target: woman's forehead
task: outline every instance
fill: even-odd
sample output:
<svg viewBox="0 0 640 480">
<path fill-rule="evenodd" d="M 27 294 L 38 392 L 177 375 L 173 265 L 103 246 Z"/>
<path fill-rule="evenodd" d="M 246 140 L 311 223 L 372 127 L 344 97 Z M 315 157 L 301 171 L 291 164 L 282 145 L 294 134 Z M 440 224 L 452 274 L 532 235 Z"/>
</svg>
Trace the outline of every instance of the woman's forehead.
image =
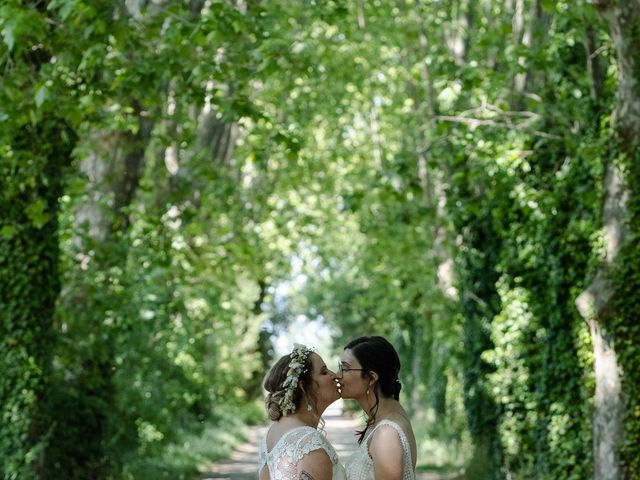
<svg viewBox="0 0 640 480">
<path fill-rule="evenodd" d="M 351 366 L 360 366 L 359 362 L 353 353 L 351 349 L 345 349 L 341 357 L 341 361 L 345 363 L 347 363 Z"/>
<path fill-rule="evenodd" d="M 312 365 L 315 367 L 321 367 L 323 366 L 325 362 L 323 360 L 317 353 L 313 352 L 312 352 L 310 356 Z"/>
</svg>

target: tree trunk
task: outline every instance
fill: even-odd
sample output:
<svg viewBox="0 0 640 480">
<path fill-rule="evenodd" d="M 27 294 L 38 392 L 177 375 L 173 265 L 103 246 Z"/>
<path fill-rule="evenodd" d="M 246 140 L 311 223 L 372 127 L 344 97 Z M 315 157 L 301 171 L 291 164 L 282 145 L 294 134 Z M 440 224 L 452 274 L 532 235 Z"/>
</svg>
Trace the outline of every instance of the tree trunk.
<svg viewBox="0 0 640 480">
<path fill-rule="evenodd" d="M 539 55 L 544 46 L 546 39 L 549 20 L 549 16 L 543 9 L 540 0 L 536 0 L 533 4 L 529 22 L 526 29 L 523 29 L 524 19 L 524 1 L 518 0 L 513 22 L 515 39 L 529 50 L 528 58 L 522 57 L 518 58 L 518 63 L 523 66 L 527 65 L 527 69 L 523 72 L 516 74 L 514 78 L 514 89 L 517 96 L 514 103 L 514 110 L 526 110 L 523 100 L 526 94 L 541 88 L 544 83 L 543 70 L 532 68 L 533 60 Z"/>
<path fill-rule="evenodd" d="M 587 59 L 587 68 L 591 80 L 590 91 L 591 97 L 595 102 L 600 103 L 603 97 L 604 81 L 605 72 L 599 59 L 599 54 L 596 35 L 596 31 L 593 26 L 590 24 L 585 27 L 585 33 L 584 46 Z"/>
<path fill-rule="evenodd" d="M 140 179 L 146 147 L 150 138 L 152 123 L 139 116 L 140 125 L 137 133 L 124 132 L 98 132 L 92 135 L 91 144 L 94 148 L 81 162 L 80 169 L 87 179 L 86 192 L 89 201 L 79 206 L 76 214 L 75 223 L 76 231 L 84 225 L 91 241 L 99 244 L 106 241 L 115 231 L 126 230 L 129 224 L 129 220 L 125 210 L 131 202 Z M 80 248 L 84 242 L 76 237 L 75 245 Z M 112 202 L 104 202 L 104 198 L 112 198 Z"/>
<path fill-rule="evenodd" d="M 606 194 L 604 213 L 604 222 L 606 231 L 607 255 L 606 264 L 601 267 L 593 281 L 585 291 L 580 294 L 576 301 L 577 308 L 589 327 L 593 344 L 596 387 L 593 424 L 594 432 L 593 448 L 595 480 L 615 480 L 619 478 L 619 468 L 616 451 L 622 437 L 622 414 L 621 373 L 612 340 L 603 327 L 603 318 L 607 312 L 607 307 L 612 295 L 612 289 L 607 277 L 607 269 L 617 254 L 623 239 L 622 215 L 624 211 L 624 196 L 623 181 L 620 171 L 611 163 L 608 169 L 605 188 Z"/>
<path fill-rule="evenodd" d="M 429 234 L 432 246 L 425 256 L 424 263 L 435 266 L 432 286 L 440 289 L 444 295 L 450 296 L 453 290 L 448 282 L 452 280 L 453 270 L 446 267 L 454 263 L 445 245 L 450 234 L 445 227 L 445 217 L 446 193 L 438 171 L 441 167 L 436 160 L 429 161 L 437 130 L 435 119 L 437 108 L 434 95 L 431 73 L 426 59 L 429 55 L 429 40 L 425 26 L 425 16 L 420 6 L 416 5 L 415 10 L 418 27 L 419 60 L 421 84 L 416 88 L 415 100 L 418 129 L 413 135 L 412 142 L 417 165 L 417 176 L 420 183 L 422 196 L 422 205 L 429 212 L 430 220 Z M 421 375 L 427 385 L 441 387 L 437 392 L 429 392 L 432 406 L 444 416 L 444 401 L 446 393 L 446 365 L 441 358 L 436 357 L 437 353 L 433 312 L 427 310 L 424 314 L 424 336 L 421 328 L 416 327 L 414 338 L 422 343 L 424 337 L 429 339 L 419 356 L 414 354 L 412 369 L 417 386 L 417 375 Z M 466 45 L 464 40 L 465 22 L 469 17 L 466 12 L 461 12 L 462 7 L 459 3 L 454 6 L 452 15 L 458 27 L 453 33 L 449 44 L 450 50 L 457 62 L 462 63 L 466 54 Z M 415 386 L 412 395 L 412 411 L 418 411 L 421 393 Z M 426 366 L 421 365 L 421 355 L 427 354 Z M 446 271 L 448 275 L 442 275 Z"/>
<path fill-rule="evenodd" d="M 109 458 L 106 439 L 110 432 L 110 415 L 115 408 L 114 361 L 116 348 L 117 326 L 104 322 L 110 305 L 105 299 L 113 278 L 114 267 L 123 267 L 127 260 L 127 247 L 117 233 L 126 231 L 129 227 L 129 215 L 126 208 L 131 204 L 138 185 L 151 130 L 151 122 L 141 117 L 138 133 L 99 131 L 86 140 L 92 147 L 91 153 L 81 161 L 80 169 L 87 179 L 85 190 L 86 201 L 76 208 L 73 245 L 79 269 L 96 280 L 85 283 L 71 281 L 61 296 L 60 307 L 70 324 L 58 334 L 68 339 L 59 343 L 61 349 L 69 349 L 59 357 L 69 362 L 60 369 L 73 373 L 67 378 L 59 378 L 59 392 L 51 409 L 55 411 L 66 410 L 67 414 L 60 418 L 57 423 L 59 440 L 48 453 L 47 464 L 51 474 L 60 478 L 108 478 L 113 460 Z M 74 458 L 75 462 L 70 465 L 67 458 Z"/>
<path fill-rule="evenodd" d="M 605 182 L 605 203 L 603 211 L 603 221 L 605 233 L 606 256 L 592 283 L 576 300 L 577 307 L 590 328 L 594 350 L 596 387 L 594 418 L 594 479 L 599 480 L 614 480 L 620 478 L 621 472 L 617 452 L 623 433 L 622 417 L 623 403 L 621 384 L 621 370 L 612 340 L 606 329 L 613 289 L 608 276 L 610 269 L 626 239 L 626 222 L 628 215 L 626 201 L 628 194 L 622 170 L 612 161 L 608 166 Z M 637 47 L 640 40 L 640 2 L 636 0 L 592 1 L 607 22 L 616 48 L 618 73 L 617 103 L 613 117 L 619 140 L 619 148 L 624 157 L 635 161 L 640 137 L 640 51 Z"/>
<path fill-rule="evenodd" d="M 2 369 L 0 380 L 0 406 L 2 418 L 0 425 L 0 468 L 6 478 L 33 479 L 38 466 L 32 464 L 41 460 L 41 451 L 46 445 L 46 437 L 51 428 L 51 420 L 43 413 L 50 394 L 49 374 L 54 340 L 53 318 L 55 303 L 60 289 L 58 221 L 58 206 L 62 188 L 63 169 L 69 164 L 75 137 L 63 120 L 48 117 L 35 126 L 29 125 L 18 128 L 10 142 L 14 158 L 3 158 L 0 164 L 0 208 L 2 214 L 2 225 L 0 229 L 0 362 Z"/>
<path fill-rule="evenodd" d="M 460 0 L 451 3 L 451 21 L 452 27 L 450 32 L 445 32 L 445 39 L 450 56 L 454 59 L 456 65 L 462 66 L 465 60 L 467 49 L 469 45 L 469 37 L 468 33 L 472 17 L 472 6 L 468 5 L 465 10 Z"/>
</svg>

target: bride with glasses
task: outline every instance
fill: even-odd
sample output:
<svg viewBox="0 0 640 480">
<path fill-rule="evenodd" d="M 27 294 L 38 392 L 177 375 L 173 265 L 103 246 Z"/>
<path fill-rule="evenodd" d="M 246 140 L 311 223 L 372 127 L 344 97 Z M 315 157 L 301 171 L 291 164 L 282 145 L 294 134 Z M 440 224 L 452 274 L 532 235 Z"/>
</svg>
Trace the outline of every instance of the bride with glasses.
<svg viewBox="0 0 640 480">
<path fill-rule="evenodd" d="M 363 430 L 359 431 L 358 448 L 345 464 L 347 480 L 372 480 L 376 479 L 401 480 L 416 480 L 415 470 L 417 451 L 415 438 L 408 415 L 398 400 L 401 387 L 398 375 L 400 371 L 400 360 L 393 346 L 385 338 L 378 336 L 356 338 L 348 343 L 344 350 L 339 367 L 339 380 L 342 398 L 356 400 L 365 412 L 367 420 Z"/>
<path fill-rule="evenodd" d="M 266 376 L 264 385 L 267 395 L 265 402 L 269 418 L 273 421 L 261 443 L 259 453 L 259 480 L 345 480 L 345 472 L 338 460 L 338 455 L 318 426 L 322 414 L 328 406 L 339 398 L 336 382 L 337 378 L 319 355 L 303 345 L 296 344 L 292 352 L 277 361 Z"/>
</svg>

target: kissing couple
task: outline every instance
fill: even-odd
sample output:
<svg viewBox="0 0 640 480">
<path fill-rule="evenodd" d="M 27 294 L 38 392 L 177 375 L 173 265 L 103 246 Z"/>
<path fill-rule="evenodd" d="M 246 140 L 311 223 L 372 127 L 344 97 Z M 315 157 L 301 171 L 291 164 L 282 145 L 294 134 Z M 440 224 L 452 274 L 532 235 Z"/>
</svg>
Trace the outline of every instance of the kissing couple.
<svg viewBox="0 0 640 480">
<path fill-rule="evenodd" d="M 385 338 L 378 336 L 366 336 L 357 338 L 348 343 L 344 349 L 337 374 L 330 370 L 319 354 L 304 345 L 296 344 L 291 353 L 280 358 L 269 371 L 263 384 L 267 394 L 265 402 L 269 418 L 273 421 L 260 445 L 259 464 L 259 480 L 415 480 L 416 442 L 408 416 L 398 400 L 401 387 L 399 378 L 400 362 L 397 352 Z M 322 413 L 340 397 L 347 399 L 354 399 L 364 411 L 367 419 L 363 429 L 357 433 L 359 446 L 344 466 L 340 464 L 337 453 L 318 426 Z"/>
</svg>

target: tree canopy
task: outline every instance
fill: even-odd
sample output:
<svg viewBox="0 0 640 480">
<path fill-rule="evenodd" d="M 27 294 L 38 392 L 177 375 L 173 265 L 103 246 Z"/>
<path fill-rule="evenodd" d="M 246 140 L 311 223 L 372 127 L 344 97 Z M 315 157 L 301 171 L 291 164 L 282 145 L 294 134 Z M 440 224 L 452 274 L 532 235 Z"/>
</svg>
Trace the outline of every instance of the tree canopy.
<svg viewBox="0 0 640 480">
<path fill-rule="evenodd" d="M 425 0 L 291 1 L 218 0 L 160 1 L 4 0 L 0 6 L 0 310 L 1 398 L 0 465 L 5 479 L 103 479 L 192 478 L 199 467 L 230 452 L 246 424 L 264 421 L 261 381 L 274 359 L 274 339 L 300 317 L 321 323 L 332 332 L 335 351 L 356 335 L 383 334 L 398 348 L 402 362 L 402 398 L 416 427 L 420 467 L 463 467 L 467 479 L 640 479 L 640 300 L 640 49 L 640 9 L 637 0 Z"/>
</svg>

